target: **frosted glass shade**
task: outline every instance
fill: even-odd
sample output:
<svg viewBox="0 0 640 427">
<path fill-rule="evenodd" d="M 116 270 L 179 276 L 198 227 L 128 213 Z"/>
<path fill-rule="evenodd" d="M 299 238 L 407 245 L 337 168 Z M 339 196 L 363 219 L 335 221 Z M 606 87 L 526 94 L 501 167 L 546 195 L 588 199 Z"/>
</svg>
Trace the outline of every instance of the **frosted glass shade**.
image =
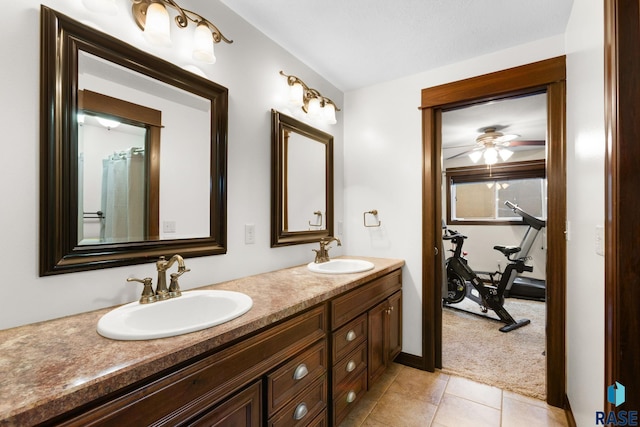
<svg viewBox="0 0 640 427">
<path fill-rule="evenodd" d="M 330 124 L 334 124 L 337 122 L 335 114 L 336 113 L 335 106 L 331 103 L 325 103 L 325 105 L 322 109 L 324 118 L 327 123 Z"/>
<path fill-rule="evenodd" d="M 207 25 L 202 24 L 198 24 L 194 32 L 194 48 L 191 56 L 196 60 L 210 64 L 214 64 L 216 62 L 216 58 L 214 54 L 214 46 L 213 37 L 211 32 Z"/>
<path fill-rule="evenodd" d="M 303 86 L 299 83 L 295 83 L 289 87 L 289 101 L 292 105 L 297 106 L 303 106 Z"/>
<path fill-rule="evenodd" d="M 496 149 L 492 147 L 485 149 L 484 158 L 484 160 L 487 165 L 491 165 L 497 163 L 498 157 L 498 153 Z"/>
<path fill-rule="evenodd" d="M 513 151 L 506 149 L 500 149 L 499 154 L 501 158 L 503 161 L 507 161 L 513 154 Z"/>
<path fill-rule="evenodd" d="M 474 151 L 469 154 L 469 158 L 474 162 L 472 163 L 477 163 L 482 156 L 482 151 Z"/>
<path fill-rule="evenodd" d="M 170 20 L 169 15 L 164 5 L 157 3 L 151 3 L 148 7 L 146 13 L 145 29 L 143 33 L 148 42 L 154 45 L 163 46 L 167 46 L 171 44 L 170 35 Z"/>
<path fill-rule="evenodd" d="M 307 111 L 310 117 L 317 117 L 319 116 L 321 111 L 320 100 L 317 98 L 311 98 L 308 102 Z"/>
</svg>

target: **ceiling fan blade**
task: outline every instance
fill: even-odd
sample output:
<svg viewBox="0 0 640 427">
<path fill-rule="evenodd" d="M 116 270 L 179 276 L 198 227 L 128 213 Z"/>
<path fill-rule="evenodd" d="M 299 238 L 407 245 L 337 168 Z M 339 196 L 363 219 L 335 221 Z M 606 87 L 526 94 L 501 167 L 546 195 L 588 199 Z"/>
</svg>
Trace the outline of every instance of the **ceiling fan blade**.
<svg viewBox="0 0 640 427">
<path fill-rule="evenodd" d="M 545 144 L 545 140 L 511 140 L 513 141 L 509 141 L 509 143 L 505 145 L 511 147 L 520 146 L 544 146 Z"/>
<path fill-rule="evenodd" d="M 478 149 L 478 147 L 474 147 L 474 148 L 469 149 L 446 158 L 445 160 L 448 160 L 467 155 L 472 152 Z"/>
</svg>

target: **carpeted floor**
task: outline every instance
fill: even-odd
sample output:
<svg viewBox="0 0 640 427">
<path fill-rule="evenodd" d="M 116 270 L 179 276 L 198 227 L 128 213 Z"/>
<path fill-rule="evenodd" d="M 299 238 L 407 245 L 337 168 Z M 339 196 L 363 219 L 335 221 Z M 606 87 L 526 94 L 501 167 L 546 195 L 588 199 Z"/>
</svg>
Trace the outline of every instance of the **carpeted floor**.
<svg viewBox="0 0 640 427">
<path fill-rule="evenodd" d="M 531 324 L 507 333 L 497 330 L 504 324 L 497 320 L 488 319 L 451 308 L 458 307 L 481 313 L 477 304 L 467 299 L 457 304 L 443 308 L 443 372 L 453 374 L 543 400 L 545 399 L 546 368 L 545 351 L 545 303 L 511 298 L 506 300 L 505 307 L 516 320 L 527 318 L 531 320 Z M 487 314 L 497 317 L 491 310 Z"/>
</svg>

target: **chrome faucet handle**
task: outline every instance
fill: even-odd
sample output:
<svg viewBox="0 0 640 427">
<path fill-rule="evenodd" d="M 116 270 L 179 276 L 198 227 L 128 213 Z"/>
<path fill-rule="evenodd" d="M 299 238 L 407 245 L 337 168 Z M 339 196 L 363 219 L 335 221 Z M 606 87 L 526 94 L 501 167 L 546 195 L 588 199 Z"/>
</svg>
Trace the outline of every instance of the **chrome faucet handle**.
<svg viewBox="0 0 640 427">
<path fill-rule="evenodd" d="M 148 277 L 143 279 L 131 278 L 132 277 L 125 279 L 129 282 L 136 282 L 143 283 L 144 287 L 140 298 L 139 303 L 142 304 L 152 303 L 156 301 L 156 296 L 153 290 L 152 285 L 152 278 Z"/>
</svg>

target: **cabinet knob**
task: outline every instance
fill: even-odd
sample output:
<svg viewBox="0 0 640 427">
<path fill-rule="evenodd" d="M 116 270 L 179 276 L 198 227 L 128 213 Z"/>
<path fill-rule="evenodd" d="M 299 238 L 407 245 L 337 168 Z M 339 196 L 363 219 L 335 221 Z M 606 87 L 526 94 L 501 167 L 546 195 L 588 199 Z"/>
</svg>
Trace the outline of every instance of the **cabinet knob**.
<svg viewBox="0 0 640 427">
<path fill-rule="evenodd" d="M 294 412 L 293 418 L 296 420 L 300 420 L 306 416 L 308 412 L 308 409 L 306 403 L 305 404 L 304 402 L 299 404 L 296 408 Z"/>
<path fill-rule="evenodd" d="M 356 398 L 356 393 L 353 391 L 351 391 L 347 394 L 346 399 L 348 403 L 352 403 Z"/>
<path fill-rule="evenodd" d="M 357 366 L 355 361 L 351 360 L 347 363 L 346 367 L 346 371 L 348 372 L 352 372 L 356 367 Z"/>
<path fill-rule="evenodd" d="M 351 330 L 349 330 L 346 335 L 346 340 L 350 342 L 356 339 L 357 335 L 356 335 L 355 331 Z"/>
<path fill-rule="evenodd" d="M 294 380 L 299 380 L 305 377 L 309 372 L 307 366 L 303 363 L 301 363 L 295 370 L 293 376 Z"/>
</svg>

